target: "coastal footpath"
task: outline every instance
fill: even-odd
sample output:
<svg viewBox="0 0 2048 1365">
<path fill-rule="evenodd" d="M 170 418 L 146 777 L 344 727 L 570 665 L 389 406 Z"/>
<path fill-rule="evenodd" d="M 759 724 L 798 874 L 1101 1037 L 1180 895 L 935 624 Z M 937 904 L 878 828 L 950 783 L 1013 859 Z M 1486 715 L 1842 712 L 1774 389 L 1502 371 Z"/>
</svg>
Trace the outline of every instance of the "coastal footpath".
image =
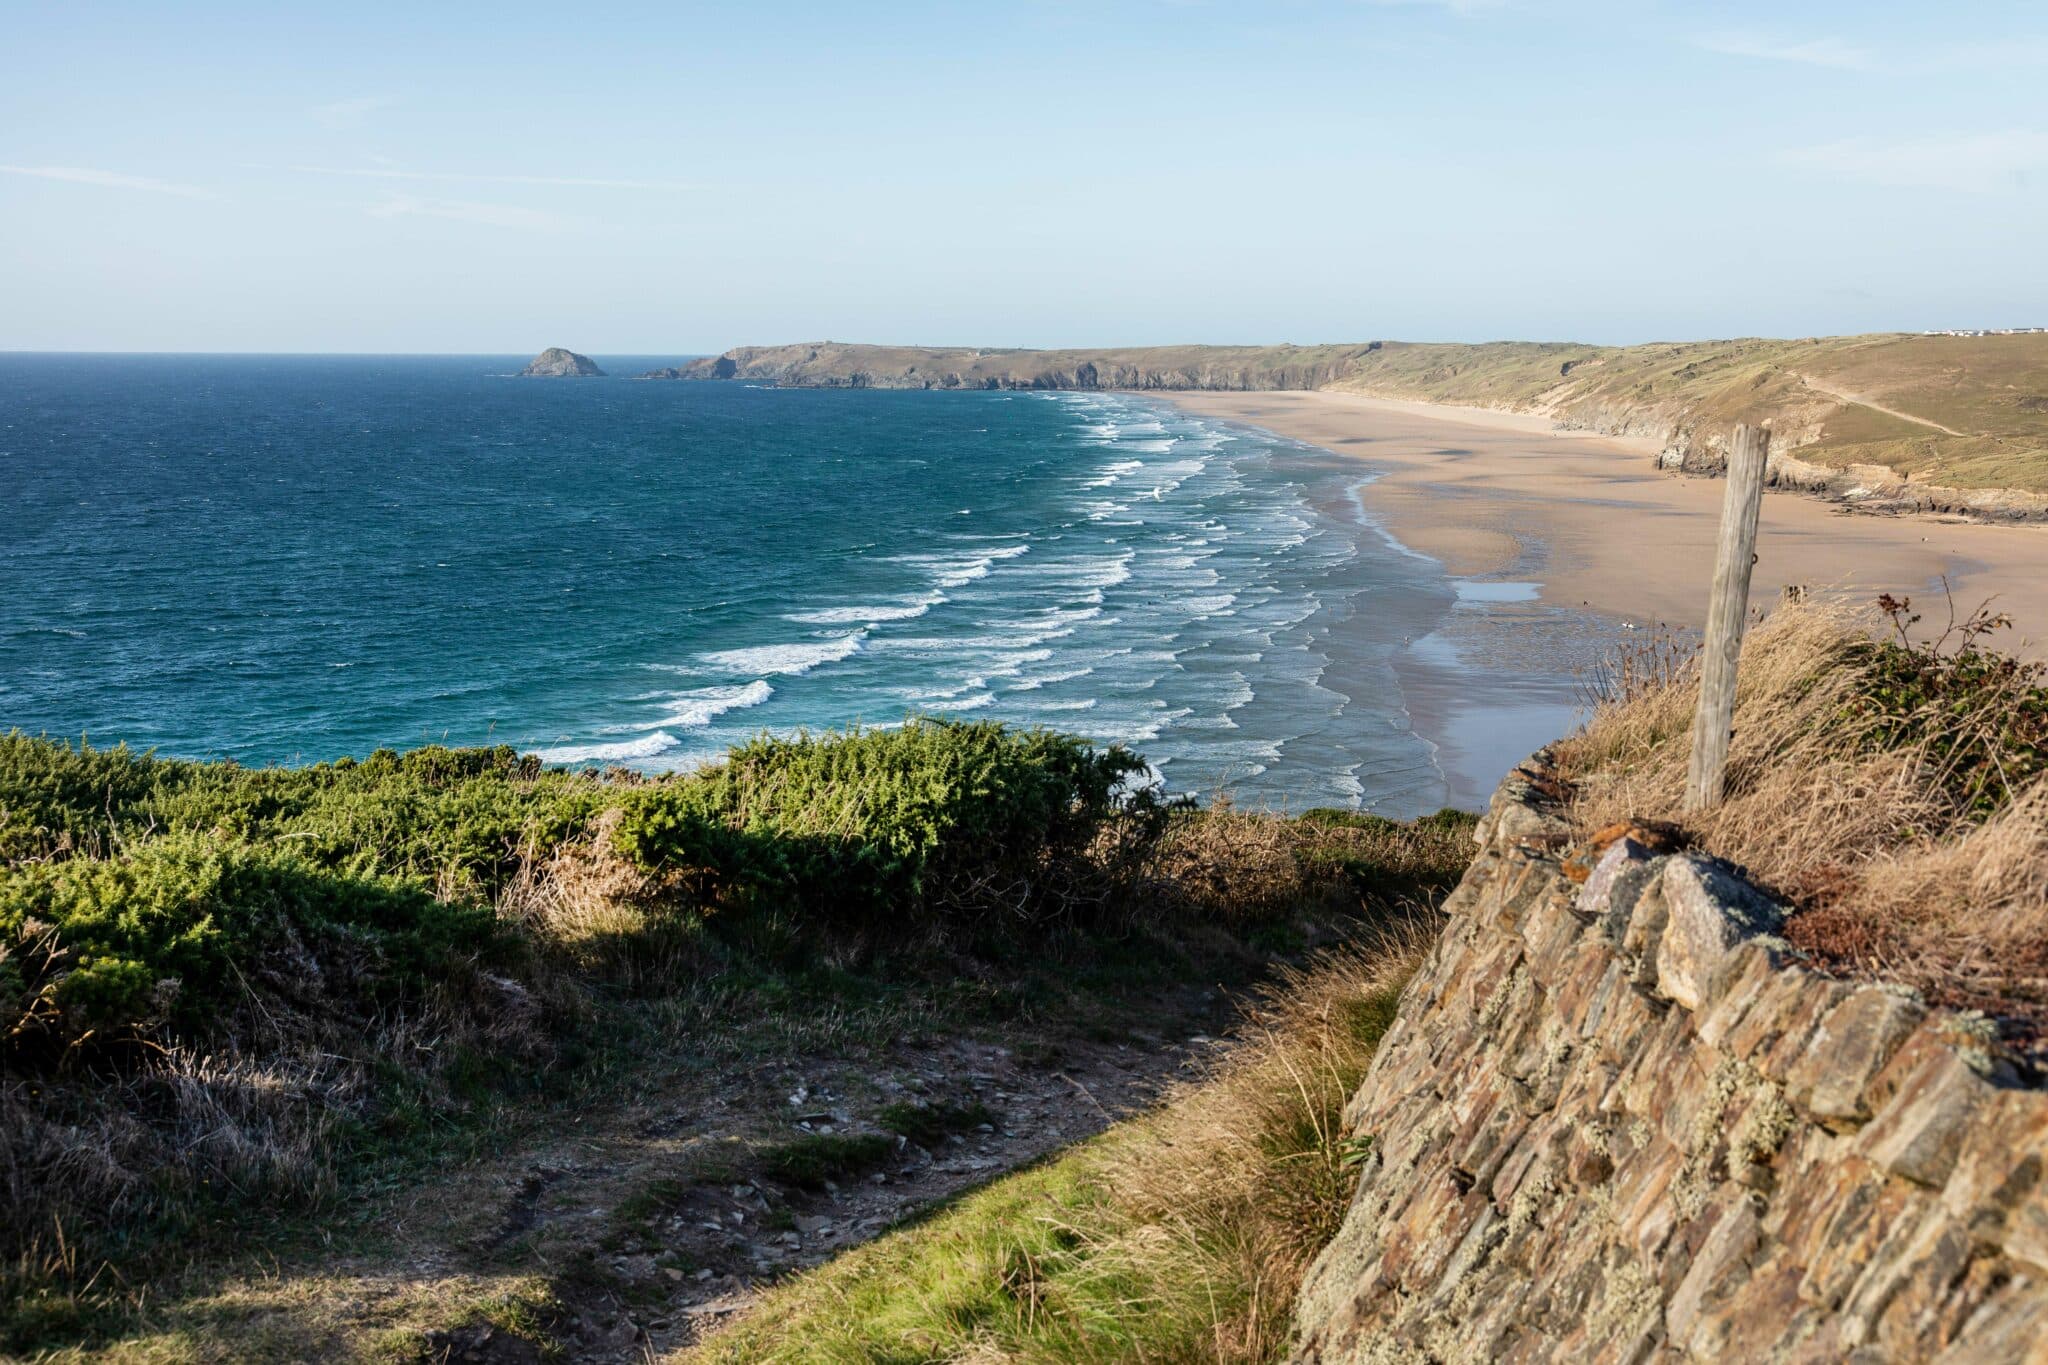
<svg viewBox="0 0 2048 1365">
<path fill-rule="evenodd" d="M 2036 1360 L 2048 1323 L 2048 1094 L 2028 1086 L 1981 1016 L 1934 1010 L 1903 986 L 1823 977 L 1776 935 L 1786 911 L 1727 864 L 1698 853 L 1666 853 L 1655 829 L 1607 829 L 1584 846 L 1553 796 L 1560 786 L 1544 754 L 1504 783 L 1479 829 L 1480 855 L 1443 908 L 1447 921 L 1344 1115 L 1346 1140 L 1366 1154 L 1348 1217 L 1309 1273 L 1298 1301 L 1295 1360 L 1320 1365 L 1402 1361 Z"/>
<path fill-rule="evenodd" d="M 2048 335 L 1876 335 L 1796 340 L 1746 339 L 1605 347 L 1566 343 L 1415 344 L 1391 341 L 1309 346 L 1196 346 L 1053 350 L 893 347 L 828 342 L 738 349 L 645 373 L 649 379 L 730 380 L 793 386 L 897 389 L 1122 390 L 1145 392 L 1333 390 L 1381 398 L 1476 407 L 1537 416 L 1562 429 L 1649 439 L 1660 467 L 1711 476 L 1723 467 L 1727 434 L 1737 423 L 1770 423 L 1775 433 L 1772 483 L 1882 511 L 1943 513 L 2002 520 L 2048 520 Z"/>
</svg>

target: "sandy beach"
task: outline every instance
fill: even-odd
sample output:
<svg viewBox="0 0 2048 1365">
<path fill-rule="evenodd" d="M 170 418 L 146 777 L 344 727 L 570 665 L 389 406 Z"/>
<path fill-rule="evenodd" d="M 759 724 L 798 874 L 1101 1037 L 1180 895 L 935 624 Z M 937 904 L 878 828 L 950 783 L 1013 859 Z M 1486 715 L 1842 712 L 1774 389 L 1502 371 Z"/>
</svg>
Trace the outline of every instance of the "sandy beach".
<svg viewBox="0 0 2048 1365">
<path fill-rule="evenodd" d="M 1260 428 L 1366 461 L 1360 504 L 1400 544 L 1438 560 L 1459 584 L 1460 602 L 1440 629 L 1412 641 L 1397 663 L 1413 730 L 1434 745 L 1449 801 L 1469 806 L 1480 802 L 1516 760 L 1573 727 L 1584 705 L 1586 676 L 1594 660 L 1627 631 L 1662 624 L 1696 629 L 1704 618 L 1725 483 L 1658 471 L 1653 441 L 1555 431 L 1546 419 L 1487 410 L 1378 400 L 1341 392 L 1174 393 L 1171 401 L 1193 412 Z M 1937 632 L 1949 613 L 1941 581 L 1946 576 L 1960 614 L 1989 598 L 2015 622 L 1999 643 L 2035 658 L 2048 653 L 2048 529 L 1857 514 L 1800 494 L 1768 492 L 1763 510 L 1752 601 L 1768 606 L 1788 584 L 1868 599 L 1883 591 L 1910 596 Z"/>
<path fill-rule="evenodd" d="M 1541 582 L 1540 600 L 1555 607 L 1582 607 L 1626 623 L 1698 626 L 1704 615 L 1724 483 L 1655 470 L 1656 442 L 1555 431 L 1545 419 L 1485 410 L 1388 401 L 1326 391 L 1175 394 L 1171 400 L 1192 411 L 1252 425 L 1369 461 L 1384 473 L 1362 491 L 1365 504 L 1403 544 L 1439 559 L 1455 576 L 1528 578 Z M 1960 610 L 1992 598 L 2016 626 L 2001 642 L 2038 657 L 2048 642 L 2048 527 L 1980 525 L 1932 518 L 1861 515 L 1800 494 L 1768 492 L 1763 510 L 1752 600 L 1767 604 L 1792 584 L 1868 597 L 1883 591 L 1911 595 L 1930 621 L 1947 617 L 1940 581 L 1946 575 Z"/>
</svg>

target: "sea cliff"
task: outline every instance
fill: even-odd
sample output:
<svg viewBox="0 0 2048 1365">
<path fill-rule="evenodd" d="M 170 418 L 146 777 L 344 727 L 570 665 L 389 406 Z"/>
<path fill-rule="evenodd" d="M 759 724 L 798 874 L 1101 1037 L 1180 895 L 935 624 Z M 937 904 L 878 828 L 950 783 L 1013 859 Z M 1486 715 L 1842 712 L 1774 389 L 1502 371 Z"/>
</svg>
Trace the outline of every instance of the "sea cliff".
<svg viewBox="0 0 2048 1365">
<path fill-rule="evenodd" d="M 1328 386 L 1354 372 L 1359 358 L 1378 348 L 1378 343 L 1330 346 L 1229 347 L 1225 346 L 1150 347 L 1098 350 L 1050 350 L 888 347 L 827 342 L 765 347 L 743 347 L 641 375 L 649 379 L 738 380 L 802 387 L 914 389 L 1137 390 L 1247 390 L 1310 389 Z"/>
<path fill-rule="evenodd" d="M 1774 431 L 1775 482 L 1877 511 L 1945 512 L 2008 520 L 2048 520 L 2048 333 L 1968 337 L 1879 334 L 1802 340 L 1742 339 L 1613 347 L 1567 343 L 1497 342 L 1472 345 L 1383 341 L 1325 345 L 1183 346 L 1042 350 L 874 346 L 832 342 L 745 347 L 648 372 L 642 378 L 743 381 L 803 387 L 918 389 L 1341 390 L 1383 398 L 1486 407 L 1547 417 L 1561 428 L 1652 439 L 1661 445 L 1661 466 L 1711 477 L 1723 468 L 1727 435 L 1737 423 L 1769 423 Z"/>
</svg>

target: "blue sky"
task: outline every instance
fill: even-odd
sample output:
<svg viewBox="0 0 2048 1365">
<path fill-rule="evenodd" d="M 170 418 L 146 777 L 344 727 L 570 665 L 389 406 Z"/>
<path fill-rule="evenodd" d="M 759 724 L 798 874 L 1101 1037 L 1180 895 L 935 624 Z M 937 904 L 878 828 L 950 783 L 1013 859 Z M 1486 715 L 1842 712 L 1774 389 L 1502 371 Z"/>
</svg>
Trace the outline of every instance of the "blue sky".
<svg viewBox="0 0 2048 1365">
<path fill-rule="evenodd" d="M 53 4 L 0 0 L 0 349 L 528 352 L 553 343 L 599 353 L 683 354 L 799 338 L 1026 345 L 1509 337 L 1609 341 L 2048 322 L 2048 7 L 2035 3 L 1659 3 L 1654 0 L 998 0 L 821 4 Z"/>
</svg>

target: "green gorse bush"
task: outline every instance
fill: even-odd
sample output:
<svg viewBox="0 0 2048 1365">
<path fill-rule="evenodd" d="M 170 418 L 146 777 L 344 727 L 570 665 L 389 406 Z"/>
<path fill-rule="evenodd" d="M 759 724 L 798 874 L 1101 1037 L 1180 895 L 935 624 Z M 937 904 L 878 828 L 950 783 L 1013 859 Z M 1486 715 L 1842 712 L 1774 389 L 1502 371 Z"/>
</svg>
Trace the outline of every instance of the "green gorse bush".
<svg viewBox="0 0 2048 1365">
<path fill-rule="evenodd" d="M 551 769 L 509 748 L 458 750 L 434 747 L 290 769 L 184 762 L 10 734 L 0 738 L 0 1018 L 15 1062 L 83 1041 L 151 1031 L 206 1038 L 230 1028 L 250 992 L 349 1018 L 423 998 L 481 964 L 516 971 L 523 947 L 493 906 L 520 871 L 591 835 L 596 816 L 616 809 L 615 849 L 664 883 L 672 911 L 792 909 L 806 925 L 871 921 L 886 911 L 927 917 L 970 906 L 1042 914 L 1104 895 L 1115 858 L 1157 837 L 1166 808 L 1147 791 L 1126 789 L 1146 766 L 1134 753 L 1040 731 L 915 719 L 901 729 L 756 740 L 700 773 L 654 780 Z"/>
<path fill-rule="evenodd" d="M 792 739 L 762 738 L 732 751 L 725 763 L 681 782 L 652 786 L 630 794 L 615 836 L 619 850 L 648 872 L 707 872 L 721 888 L 765 894 L 822 915 L 865 918 L 892 909 L 962 910 L 1005 906 L 1027 915 L 1050 913 L 1091 897 L 1079 874 L 1083 855 L 1107 830 L 1120 836 L 1111 852 L 1148 845 L 1161 831 L 1167 807 L 1149 789 L 1130 786 L 1147 768 L 1142 758 L 1120 747 L 1101 749 L 1083 740 L 1044 731 L 1016 731 L 992 722 L 960 723 L 915 718 L 900 729 Z"/>
</svg>

